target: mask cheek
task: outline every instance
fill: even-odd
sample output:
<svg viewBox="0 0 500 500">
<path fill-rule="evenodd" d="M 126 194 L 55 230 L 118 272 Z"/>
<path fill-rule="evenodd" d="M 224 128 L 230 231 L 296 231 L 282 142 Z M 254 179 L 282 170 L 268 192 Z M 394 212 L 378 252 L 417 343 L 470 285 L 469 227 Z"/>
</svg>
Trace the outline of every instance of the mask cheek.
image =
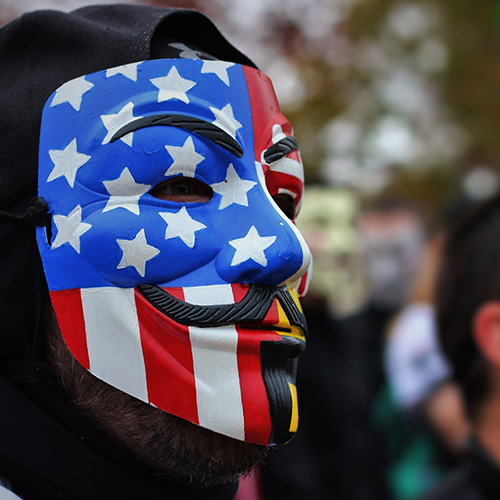
<svg viewBox="0 0 500 500">
<path fill-rule="evenodd" d="M 190 247 L 178 237 L 165 239 L 166 225 L 159 215 L 157 208 L 151 209 L 141 207 L 141 215 L 130 214 L 124 210 L 115 210 L 112 214 L 95 213 L 86 218 L 86 222 L 92 225 L 92 230 L 82 242 L 81 256 L 110 284 L 125 288 L 131 288 L 143 283 L 160 284 L 167 284 L 200 268 L 215 258 L 219 250 L 205 235 L 197 235 L 195 246 Z"/>
</svg>

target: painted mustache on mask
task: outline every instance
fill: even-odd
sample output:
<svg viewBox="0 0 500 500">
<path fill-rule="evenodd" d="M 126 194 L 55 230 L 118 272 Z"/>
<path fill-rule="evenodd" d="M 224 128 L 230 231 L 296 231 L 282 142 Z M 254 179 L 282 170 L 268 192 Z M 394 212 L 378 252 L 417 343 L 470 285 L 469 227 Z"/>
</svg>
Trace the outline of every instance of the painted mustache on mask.
<svg viewBox="0 0 500 500">
<path fill-rule="evenodd" d="M 250 287 L 246 295 L 239 303 L 233 304 L 211 305 L 207 306 L 191 304 L 178 299 L 156 285 L 141 285 L 137 287 L 141 294 L 158 310 L 178 323 L 189 326 L 208 327 L 225 326 L 239 324 L 258 324 L 263 322 L 275 299 L 279 301 L 288 319 L 291 326 L 296 326 L 304 332 L 306 331 L 306 323 L 304 315 L 298 308 L 286 287 L 278 288 L 253 283 Z"/>
</svg>

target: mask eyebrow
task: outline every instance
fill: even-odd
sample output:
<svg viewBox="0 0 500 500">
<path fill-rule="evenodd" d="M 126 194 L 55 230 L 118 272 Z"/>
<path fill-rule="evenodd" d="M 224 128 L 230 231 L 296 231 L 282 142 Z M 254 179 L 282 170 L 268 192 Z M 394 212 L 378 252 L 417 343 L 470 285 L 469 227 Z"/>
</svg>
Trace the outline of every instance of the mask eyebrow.
<svg viewBox="0 0 500 500">
<path fill-rule="evenodd" d="M 276 161 L 286 156 L 291 152 L 299 149 L 297 140 L 293 137 L 287 136 L 277 142 L 271 146 L 265 151 L 263 155 L 265 160 L 268 164 Z"/>
<path fill-rule="evenodd" d="M 243 150 L 239 143 L 225 131 L 213 124 L 204 120 L 186 115 L 168 114 L 157 114 L 144 117 L 141 117 L 129 122 L 116 131 L 109 142 L 122 138 L 126 134 L 145 127 L 161 125 L 182 128 L 198 134 L 204 137 L 228 151 L 240 159 L 243 155 Z"/>
</svg>

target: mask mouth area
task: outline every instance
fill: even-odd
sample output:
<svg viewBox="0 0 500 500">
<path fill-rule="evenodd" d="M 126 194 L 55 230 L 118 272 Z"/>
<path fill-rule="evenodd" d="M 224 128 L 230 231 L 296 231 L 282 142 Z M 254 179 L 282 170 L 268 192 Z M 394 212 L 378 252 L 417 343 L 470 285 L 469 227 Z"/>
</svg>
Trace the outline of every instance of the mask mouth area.
<svg viewBox="0 0 500 500">
<path fill-rule="evenodd" d="M 283 336 L 279 342 L 262 342 L 261 348 L 262 374 L 269 402 L 269 406 L 272 425 L 272 432 L 270 438 L 270 445 L 284 444 L 293 438 L 297 429 L 298 415 L 295 384 L 298 356 L 305 349 L 305 344 L 296 338 Z"/>
<path fill-rule="evenodd" d="M 146 300 L 158 310 L 176 322 L 187 326 L 210 327 L 233 325 L 245 325 L 248 329 L 252 323 L 260 328 L 276 331 L 276 325 L 266 325 L 265 318 L 275 299 L 277 299 L 286 315 L 291 327 L 296 327 L 304 333 L 306 329 L 306 323 L 304 315 L 298 308 L 286 287 L 280 288 L 253 283 L 240 302 L 233 304 L 210 305 L 206 306 L 193 304 L 178 299 L 159 286 L 150 284 L 140 285 L 136 287 Z M 287 333 L 290 329 L 284 328 L 282 332 Z"/>
<path fill-rule="evenodd" d="M 245 429 L 241 439 L 250 442 L 271 445 L 284 444 L 295 435 L 298 425 L 298 408 L 296 384 L 296 372 L 298 357 L 305 348 L 306 321 L 294 292 L 286 287 L 274 287 L 254 283 L 250 285 L 232 285 L 233 297 L 238 302 L 213 305 L 191 303 L 199 299 L 193 291 L 165 288 L 155 285 L 139 285 L 135 290 L 140 301 L 152 312 L 153 307 L 166 321 L 167 329 L 178 329 L 181 324 L 191 344 L 187 358 L 194 352 L 196 368 L 198 367 L 197 346 L 202 346 L 203 352 L 210 352 L 210 362 L 204 375 L 199 376 L 207 383 L 200 384 L 199 391 L 212 379 L 213 359 L 222 353 L 226 356 L 230 352 L 234 352 L 237 386 L 235 400 L 241 401 Z M 155 321 L 151 335 L 162 345 L 166 346 L 163 333 L 157 329 L 158 325 Z M 225 424 L 218 427 L 203 424 L 201 420 L 187 419 L 218 432 L 228 423 L 221 417 Z M 219 389 L 219 394 L 232 394 L 231 385 Z M 224 300 L 225 296 L 209 289 L 212 298 Z M 226 382 L 230 381 L 230 376 L 221 377 Z"/>
</svg>

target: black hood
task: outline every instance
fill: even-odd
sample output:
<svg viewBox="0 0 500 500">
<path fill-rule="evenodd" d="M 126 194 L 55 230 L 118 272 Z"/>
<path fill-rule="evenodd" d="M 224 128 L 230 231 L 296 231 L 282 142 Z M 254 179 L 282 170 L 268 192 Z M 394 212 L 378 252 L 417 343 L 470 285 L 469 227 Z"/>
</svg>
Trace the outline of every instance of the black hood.
<svg viewBox="0 0 500 500">
<path fill-rule="evenodd" d="M 68 14 L 54 11 L 40 11 L 27 14 L 0 29 L 0 318 L 0 474 L 13 482 L 13 487 L 26 499 L 120 498 L 124 499 L 147 498 L 217 498 L 221 500 L 232 498 L 236 485 L 229 485 L 210 492 L 173 490 L 169 486 L 129 469 L 120 459 L 119 452 L 67 405 L 44 362 L 40 325 L 42 302 L 48 294 L 35 239 L 35 226 L 29 221 L 11 221 L 11 214 L 24 214 L 36 194 L 39 132 L 42 110 L 46 100 L 60 85 L 78 76 L 141 60 L 179 57 L 180 50 L 168 44 L 181 43 L 212 58 L 253 66 L 252 62 L 230 44 L 204 15 L 190 10 L 128 5 L 108 5 L 83 8 Z M 108 485 L 103 488 L 82 487 L 93 483 Z M 82 470 L 75 477 L 74 470 Z"/>
</svg>

